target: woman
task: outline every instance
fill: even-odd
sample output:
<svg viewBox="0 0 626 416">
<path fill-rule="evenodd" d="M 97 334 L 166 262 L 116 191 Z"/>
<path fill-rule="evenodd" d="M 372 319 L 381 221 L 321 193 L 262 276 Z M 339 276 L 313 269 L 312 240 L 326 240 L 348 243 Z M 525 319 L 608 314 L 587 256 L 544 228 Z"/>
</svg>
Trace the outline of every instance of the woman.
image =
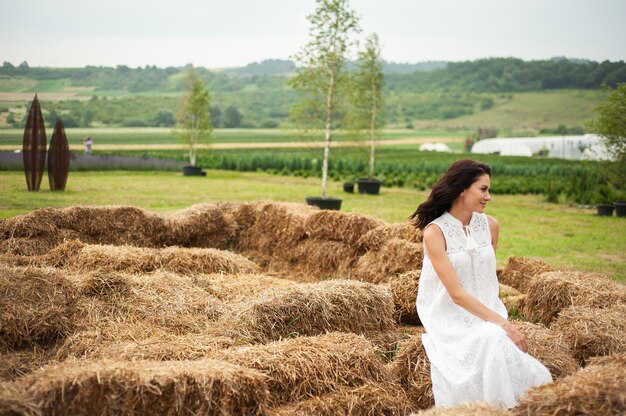
<svg viewBox="0 0 626 416">
<path fill-rule="evenodd" d="M 472 401 L 485 401 L 502 408 L 515 407 L 518 399 L 531 387 L 552 381 L 549 371 L 539 362 L 527 353 L 527 342 L 523 334 L 507 320 L 507 311 L 500 299 L 496 270 L 495 251 L 498 243 L 499 225 L 495 218 L 483 214 L 490 199 L 491 168 L 487 165 L 470 160 L 461 160 L 454 163 L 437 183 L 426 201 L 420 205 L 411 217 L 417 227 L 424 230 L 424 259 L 417 297 L 417 310 L 425 330 L 422 340 L 431 365 L 431 375 L 436 406 L 453 406 Z"/>
</svg>

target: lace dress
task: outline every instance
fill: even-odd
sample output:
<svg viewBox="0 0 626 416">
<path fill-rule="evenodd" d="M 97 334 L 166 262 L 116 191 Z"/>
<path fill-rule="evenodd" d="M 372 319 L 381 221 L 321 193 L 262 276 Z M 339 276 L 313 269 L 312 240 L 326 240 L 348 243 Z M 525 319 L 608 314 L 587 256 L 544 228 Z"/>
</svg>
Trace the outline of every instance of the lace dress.
<svg viewBox="0 0 626 416">
<path fill-rule="evenodd" d="M 422 340 L 431 365 L 431 375 L 436 406 L 453 406 L 472 401 L 485 401 L 502 408 L 514 407 L 518 399 L 531 387 L 553 381 L 549 372 L 538 360 L 523 352 L 513 343 L 500 326 L 480 319 L 454 303 L 439 279 L 425 250 L 417 297 L 417 310 L 425 331 Z M 507 310 L 499 298 L 499 288 L 496 273 L 496 262 L 486 215 L 474 212 L 468 226 L 464 228 L 458 219 L 447 212 L 431 223 L 436 224 L 442 230 L 446 243 L 446 252 L 464 289 L 486 306 L 507 319 Z"/>
</svg>

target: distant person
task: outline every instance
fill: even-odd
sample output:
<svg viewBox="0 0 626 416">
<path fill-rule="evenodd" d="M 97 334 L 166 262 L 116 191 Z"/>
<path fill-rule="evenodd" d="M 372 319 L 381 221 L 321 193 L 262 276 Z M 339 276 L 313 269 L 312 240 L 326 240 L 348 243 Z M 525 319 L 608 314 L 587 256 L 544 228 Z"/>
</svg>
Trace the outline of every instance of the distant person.
<svg viewBox="0 0 626 416">
<path fill-rule="evenodd" d="M 93 141 L 91 137 L 89 135 L 88 137 L 84 139 L 85 153 L 87 155 L 91 155 L 92 153 L 92 149 Z"/>
<path fill-rule="evenodd" d="M 484 401 L 502 409 L 517 406 L 517 400 L 531 387 L 551 382 L 552 378 L 545 366 L 527 353 L 528 345 L 525 337 L 508 319 L 507 311 L 499 297 L 499 285 L 497 280 L 495 251 L 498 243 L 499 225 L 496 219 L 483 213 L 490 198 L 491 168 L 487 165 L 470 160 L 461 160 L 452 164 L 435 185 L 426 202 L 422 203 L 411 217 L 417 227 L 424 230 L 424 258 L 416 301 L 417 311 L 425 330 L 422 341 L 430 363 L 433 392 L 436 406 L 454 406 L 469 402 Z"/>
</svg>

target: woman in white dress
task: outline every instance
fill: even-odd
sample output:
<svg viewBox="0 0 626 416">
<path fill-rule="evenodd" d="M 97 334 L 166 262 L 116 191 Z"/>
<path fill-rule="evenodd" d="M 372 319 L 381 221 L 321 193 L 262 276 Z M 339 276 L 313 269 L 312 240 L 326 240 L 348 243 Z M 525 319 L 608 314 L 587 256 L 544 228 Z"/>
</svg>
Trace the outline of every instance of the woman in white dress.
<svg viewBox="0 0 626 416">
<path fill-rule="evenodd" d="M 501 408 L 515 407 L 518 399 L 531 387 L 552 381 L 549 371 L 538 361 L 527 353 L 527 342 L 523 334 L 507 320 L 507 311 L 500 299 L 496 270 L 495 252 L 498 241 L 499 225 L 495 218 L 485 215 L 484 210 L 491 197 L 489 192 L 491 175 L 490 166 L 470 160 L 461 160 L 454 163 L 436 184 L 426 202 L 422 203 L 411 217 L 417 227 L 424 230 L 424 259 L 417 297 L 417 310 L 425 331 L 422 340 L 431 365 L 431 375 L 436 406 L 453 406 L 472 401 L 484 401 Z"/>
</svg>

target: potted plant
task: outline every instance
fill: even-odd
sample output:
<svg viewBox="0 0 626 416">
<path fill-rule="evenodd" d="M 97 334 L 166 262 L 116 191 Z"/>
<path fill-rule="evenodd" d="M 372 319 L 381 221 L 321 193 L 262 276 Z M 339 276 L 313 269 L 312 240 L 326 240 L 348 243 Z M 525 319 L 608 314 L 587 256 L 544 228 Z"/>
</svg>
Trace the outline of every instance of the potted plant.
<svg viewBox="0 0 626 416">
<path fill-rule="evenodd" d="M 365 49 L 359 53 L 359 58 L 357 62 L 357 69 L 354 74 L 354 93 L 352 94 L 354 111 L 354 126 L 357 131 L 367 130 L 370 147 L 369 174 L 367 178 L 359 178 L 357 182 L 359 194 L 379 194 L 382 181 L 375 178 L 375 146 L 377 133 L 382 125 L 382 121 L 380 116 L 382 105 L 382 86 L 383 78 L 381 54 L 378 37 L 375 33 L 366 39 Z"/>
<path fill-rule="evenodd" d="M 626 201 L 617 201 L 613 203 L 615 210 L 616 216 L 621 217 L 626 217 Z"/>
<path fill-rule="evenodd" d="M 605 184 L 598 188 L 596 200 L 599 202 L 596 204 L 597 216 L 612 216 L 615 207 L 611 201 L 613 200 L 613 193 L 609 185 Z"/>
<path fill-rule="evenodd" d="M 189 165 L 183 167 L 183 176 L 205 176 L 206 174 L 201 167 L 196 166 L 198 144 L 209 142 L 212 131 L 212 125 L 209 117 L 210 101 L 210 96 L 209 92 L 205 87 L 202 81 L 196 77 L 192 67 L 190 67 L 187 73 L 186 86 L 187 92 L 181 99 L 179 103 L 178 116 L 178 121 L 179 127 L 175 132 L 183 143 L 187 146 L 189 161 Z"/>
<path fill-rule="evenodd" d="M 359 31 L 357 14 L 349 9 L 347 0 L 317 0 L 315 13 L 308 16 L 311 27 L 309 32 L 311 39 L 295 57 L 296 62 L 300 65 L 295 76 L 288 83 L 298 95 L 298 99 L 291 109 L 292 118 L 303 132 L 314 135 L 322 129 L 325 133 L 322 169 L 322 197 L 306 197 L 307 204 L 317 206 L 323 209 L 340 209 L 341 199 L 327 197 L 326 191 L 330 145 L 337 122 L 336 115 L 342 113 L 342 107 L 350 81 L 349 74 L 345 67 L 347 59 L 346 55 L 352 42 L 353 34 Z"/>
</svg>

